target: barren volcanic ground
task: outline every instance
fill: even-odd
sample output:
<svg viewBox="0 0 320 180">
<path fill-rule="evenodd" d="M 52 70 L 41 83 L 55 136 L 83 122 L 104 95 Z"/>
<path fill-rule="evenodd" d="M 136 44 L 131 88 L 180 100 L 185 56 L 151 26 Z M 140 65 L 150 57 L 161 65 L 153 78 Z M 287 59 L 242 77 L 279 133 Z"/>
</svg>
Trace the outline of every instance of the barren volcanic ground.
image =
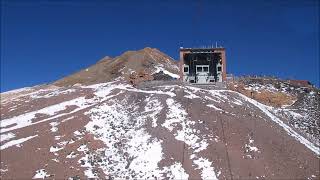
<svg viewBox="0 0 320 180">
<path fill-rule="evenodd" d="M 284 81 L 263 79 L 241 80 L 228 83 L 227 89 L 222 86 L 195 86 L 177 81 L 179 69 L 173 59 L 156 49 L 146 48 L 138 51 L 131 51 L 114 58 L 104 58 L 96 64 L 48 85 L 41 85 L 1 93 L 1 110 L 0 133 L 1 179 L 24 179 L 39 178 L 62 179 L 85 179 L 89 178 L 110 179 L 290 179 L 320 179 L 319 150 L 320 125 L 319 110 L 320 91 L 313 87 L 294 87 Z"/>
<path fill-rule="evenodd" d="M 52 178 L 56 179 L 79 178 L 156 179 L 246 179 L 254 178 L 261 179 L 319 179 L 319 147 L 300 134 L 290 126 L 286 124 L 282 116 L 277 115 L 279 108 L 264 105 L 235 91 L 213 87 L 200 87 L 177 83 L 155 83 L 148 86 L 148 82 L 135 88 L 122 80 L 85 86 L 74 86 L 69 88 L 46 85 L 21 89 L 1 94 L 1 179 L 34 178 Z"/>
</svg>

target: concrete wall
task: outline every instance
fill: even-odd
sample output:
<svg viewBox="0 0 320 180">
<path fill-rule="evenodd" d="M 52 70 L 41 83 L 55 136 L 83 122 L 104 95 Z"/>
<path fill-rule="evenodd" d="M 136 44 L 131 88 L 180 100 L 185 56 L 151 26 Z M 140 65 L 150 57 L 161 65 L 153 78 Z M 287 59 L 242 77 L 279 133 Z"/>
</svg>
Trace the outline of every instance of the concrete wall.
<svg viewBox="0 0 320 180">
<path fill-rule="evenodd" d="M 196 50 L 213 51 L 215 53 L 219 53 L 221 54 L 222 68 L 222 82 L 226 82 L 227 78 L 226 65 L 226 57 L 225 48 L 180 48 L 179 55 L 180 53 L 180 60 L 179 64 L 180 68 L 180 79 L 182 82 L 184 78 L 183 77 L 184 58 L 184 55 L 190 53 L 192 52 L 190 51 Z"/>
</svg>

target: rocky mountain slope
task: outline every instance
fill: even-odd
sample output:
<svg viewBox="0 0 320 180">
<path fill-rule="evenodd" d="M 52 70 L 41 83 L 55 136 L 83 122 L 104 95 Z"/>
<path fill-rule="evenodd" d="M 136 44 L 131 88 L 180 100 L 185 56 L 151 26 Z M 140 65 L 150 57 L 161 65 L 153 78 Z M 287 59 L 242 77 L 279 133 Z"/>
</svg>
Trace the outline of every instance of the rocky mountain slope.
<svg viewBox="0 0 320 180">
<path fill-rule="evenodd" d="M 239 92 L 264 104 L 268 105 L 276 109 L 277 115 L 283 118 L 283 121 L 298 131 L 311 141 L 319 146 L 320 144 L 320 92 L 317 88 L 312 86 L 311 84 L 302 86 L 302 85 L 294 83 L 289 80 L 283 80 L 275 78 L 265 77 L 242 77 L 235 81 L 228 83 L 228 88 L 235 91 Z"/>
<path fill-rule="evenodd" d="M 177 78 L 177 66 L 172 60 L 158 50 L 148 48 L 138 51 L 130 52 L 113 59 L 104 59 L 89 68 L 51 84 L 19 89 L 1 94 L 0 148 L 1 158 L 1 179 L 26 178 L 82 179 L 91 178 L 131 179 L 320 179 L 319 159 L 320 153 L 317 138 L 319 134 L 319 104 L 319 91 L 313 87 L 306 92 L 305 88 L 295 87 L 293 94 L 283 88 L 274 88 L 271 82 L 247 81 L 238 80 L 229 84 L 227 89 L 214 86 L 195 86 L 174 81 L 147 81 L 134 84 L 130 82 L 133 72 L 143 71 L 146 76 L 158 77 L 161 68 L 162 74 Z M 279 101 L 272 97 L 278 93 L 285 93 L 277 95 L 284 101 Z M 269 95 L 265 91 L 269 92 L 270 100 L 256 94 Z"/>
<path fill-rule="evenodd" d="M 119 80 L 130 80 L 130 75 L 136 73 L 142 76 L 142 78 L 148 75 L 151 76 L 161 71 L 164 74 L 166 74 L 174 78 L 179 78 L 178 74 L 179 70 L 176 62 L 170 57 L 156 49 L 147 47 L 138 51 L 128 51 L 119 56 L 114 58 L 106 57 L 102 59 L 96 64 L 60 80 L 54 82 L 54 85 L 61 86 L 80 84 L 86 84 L 84 85 L 100 83 L 108 81 Z"/>
</svg>

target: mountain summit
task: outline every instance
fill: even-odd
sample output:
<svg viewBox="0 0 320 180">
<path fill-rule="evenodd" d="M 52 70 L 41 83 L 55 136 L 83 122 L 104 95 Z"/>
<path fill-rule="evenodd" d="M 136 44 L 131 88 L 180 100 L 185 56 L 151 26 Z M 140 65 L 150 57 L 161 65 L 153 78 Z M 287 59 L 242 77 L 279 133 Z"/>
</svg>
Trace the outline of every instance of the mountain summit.
<svg viewBox="0 0 320 180">
<path fill-rule="evenodd" d="M 66 86 L 77 84 L 82 84 L 87 85 L 92 84 L 112 81 L 116 79 L 129 80 L 131 74 L 136 73 L 140 73 L 142 72 L 146 74 L 153 75 L 161 71 L 166 74 L 174 78 L 179 78 L 178 74 L 179 70 L 177 62 L 167 55 L 154 48 L 147 47 L 137 51 L 128 51 L 119 56 L 114 58 L 106 57 L 102 59 L 95 64 L 89 67 L 69 76 L 59 80 L 53 83 L 54 85 L 61 86 Z"/>
</svg>

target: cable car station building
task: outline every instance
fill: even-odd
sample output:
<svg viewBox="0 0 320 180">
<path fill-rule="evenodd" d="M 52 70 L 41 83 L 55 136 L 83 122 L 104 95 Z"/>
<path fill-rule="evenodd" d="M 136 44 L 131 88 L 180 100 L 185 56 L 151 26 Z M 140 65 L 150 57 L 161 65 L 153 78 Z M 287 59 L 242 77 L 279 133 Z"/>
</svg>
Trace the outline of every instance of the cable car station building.
<svg viewBox="0 0 320 180">
<path fill-rule="evenodd" d="M 225 48 L 219 47 L 215 48 L 180 48 L 180 79 L 184 82 L 200 84 L 206 84 L 218 82 L 226 82 L 226 61 Z"/>
</svg>

